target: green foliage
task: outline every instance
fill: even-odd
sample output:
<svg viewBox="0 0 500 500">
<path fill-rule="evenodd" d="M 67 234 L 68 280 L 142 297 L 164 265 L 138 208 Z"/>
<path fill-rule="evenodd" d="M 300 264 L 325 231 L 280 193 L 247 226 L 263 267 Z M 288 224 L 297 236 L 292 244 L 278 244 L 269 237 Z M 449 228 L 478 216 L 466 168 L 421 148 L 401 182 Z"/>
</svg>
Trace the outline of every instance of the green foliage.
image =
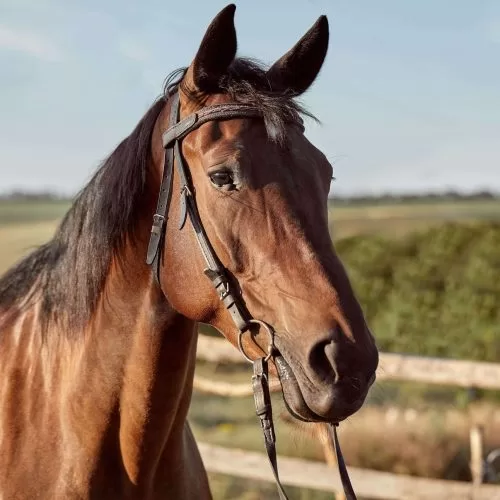
<svg viewBox="0 0 500 500">
<path fill-rule="evenodd" d="M 381 350 L 435 356 L 500 362 L 500 222 L 479 222 L 474 224 L 448 223 L 411 235 L 401 241 L 373 236 L 357 236 L 339 241 L 336 245 L 339 255 L 345 264 L 356 292 Z"/>
</svg>

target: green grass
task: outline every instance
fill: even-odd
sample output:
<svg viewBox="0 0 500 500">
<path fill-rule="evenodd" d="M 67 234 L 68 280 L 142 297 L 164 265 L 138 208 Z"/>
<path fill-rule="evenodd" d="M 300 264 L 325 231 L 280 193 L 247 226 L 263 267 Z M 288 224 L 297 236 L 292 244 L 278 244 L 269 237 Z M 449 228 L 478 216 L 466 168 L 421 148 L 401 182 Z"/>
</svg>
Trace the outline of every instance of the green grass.
<svg viewBox="0 0 500 500">
<path fill-rule="evenodd" d="M 41 222 L 16 224 L 12 223 L 0 225 L 0 275 L 24 256 L 31 252 L 31 251 L 51 238 L 56 228 L 57 222 L 39 221 Z"/>
<path fill-rule="evenodd" d="M 68 201 L 49 201 L 43 202 L 35 201 L 0 200 L 0 275 L 22 257 L 51 238 L 60 219 L 64 216 L 70 205 Z"/>
<path fill-rule="evenodd" d="M 357 235 L 377 234 L 383 236 L 399 238 L 413 232 L 423 230 L 450 221 L 459 221 L 464 222 L 494 220 L 500 219 L 500 200 L 491 200 L 454 202 L 433 202 L 426 203 L 416 202 L 405 204 L 399 203 L 370 206 L 369 205 L 349 206 L 343 204 L 337 207 L 334 201 L 330 203 L 329 209 L 330 231 L 334 239 L 337 240 Z"/>
<path fill-rule="evenodd" d="M 329 210 L 341 214 L 340 217 L 347 217 L 374 216 L 378 218 L 384 217 L 399 218 L 410 218 L 416 216 L 428 215 L 431 218 L 439 218 L 444 219 L 461 217 L 494 218 L 499 218 L 500 203 L 500 199 L 490 199 L 486 200 L 480 200 L 453 202 L 431 202 L 393 203 L 370 205 L 358 205 L 354 204 L 350 205 L 344 204 L 337 206 L 334 200 L 329 202 Z"/>
<path fill-rule="evenodd" d="M 63 216 L 70 206 L 70 202 L 66 201 L 28 201 L 6 200 L 0 200 L 0 226 L 5 225 L 16 225 L 26 223 L 31 224 L 39 222 L 44 222 L 57 221 Z"/>
</svg>

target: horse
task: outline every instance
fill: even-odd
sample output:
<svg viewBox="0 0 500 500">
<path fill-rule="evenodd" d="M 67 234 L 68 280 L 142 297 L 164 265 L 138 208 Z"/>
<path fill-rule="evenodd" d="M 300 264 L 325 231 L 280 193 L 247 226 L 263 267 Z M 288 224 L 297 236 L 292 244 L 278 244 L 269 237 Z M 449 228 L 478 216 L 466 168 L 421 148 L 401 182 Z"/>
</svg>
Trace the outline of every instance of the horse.
<svg viewBox="0 0 500 500">
<path fill-rule="evenodd" d="M 236 56 L 235 5 L 229 4 L 212 20 L 190 65 L 171 74 L 162 93 L 131 132 L 106 159 L 76 197 L 51 239 L 8 270 L 0 281 L 0 499 L 210 499 L 209 480 L 187 418 L 193 388 L 198 322 L 210 324 L 250 360 L 269 359 L 271 374 L 280 374 L 286 407 L 294 417 L 307 422 L 340 422 L 360 409 L 375 378 L 378 361 L 377 345 L 328 231 L 328 199 L 333 169 L 326 158 L 304 135 L 303 116 L 314 116 L 296 100 L 314 83 L 327 54 L 329 31 L 327 16 L 321 16 L 305 35 L 271 66 Z M 252 327 L 243 318 L 243 309 L 254 319 Z"/>
</svg>

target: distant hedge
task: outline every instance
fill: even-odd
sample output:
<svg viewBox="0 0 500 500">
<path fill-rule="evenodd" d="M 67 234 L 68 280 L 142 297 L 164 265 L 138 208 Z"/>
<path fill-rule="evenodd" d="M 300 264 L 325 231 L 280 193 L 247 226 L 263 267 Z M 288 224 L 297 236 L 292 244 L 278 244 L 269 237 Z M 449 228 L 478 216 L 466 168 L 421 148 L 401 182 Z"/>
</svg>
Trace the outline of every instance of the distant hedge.
<svg viewBox="0 0 500 500">
<path fill-rule="evenodd" d="M 500 362 L 500 222 L 482 222 L 473 224 L 449 223 L 409 236 L 400 242 L 375 236 L 357 236 L 338 241 L 336 245 L 337 251 L 346 266 L 352 282 L 381 350 L 435 356 Z"/>
</svg>

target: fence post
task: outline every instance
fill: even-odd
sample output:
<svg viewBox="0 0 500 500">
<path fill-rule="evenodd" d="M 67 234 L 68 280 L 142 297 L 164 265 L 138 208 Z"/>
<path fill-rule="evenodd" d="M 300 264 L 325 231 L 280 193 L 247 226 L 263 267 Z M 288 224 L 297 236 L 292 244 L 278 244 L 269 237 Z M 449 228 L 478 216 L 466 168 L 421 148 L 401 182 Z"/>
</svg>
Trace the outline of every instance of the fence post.
<svg viewBox="0 0 500 500">
<path fill-rule="evenodd" d="M 473 490 L 473 499 L 476 495 L 476 492 L 481 486 L 483 479 L 483 427 L 475 423 L 470 430 L 470 467 L 472 476 Z"/>
</svg>

